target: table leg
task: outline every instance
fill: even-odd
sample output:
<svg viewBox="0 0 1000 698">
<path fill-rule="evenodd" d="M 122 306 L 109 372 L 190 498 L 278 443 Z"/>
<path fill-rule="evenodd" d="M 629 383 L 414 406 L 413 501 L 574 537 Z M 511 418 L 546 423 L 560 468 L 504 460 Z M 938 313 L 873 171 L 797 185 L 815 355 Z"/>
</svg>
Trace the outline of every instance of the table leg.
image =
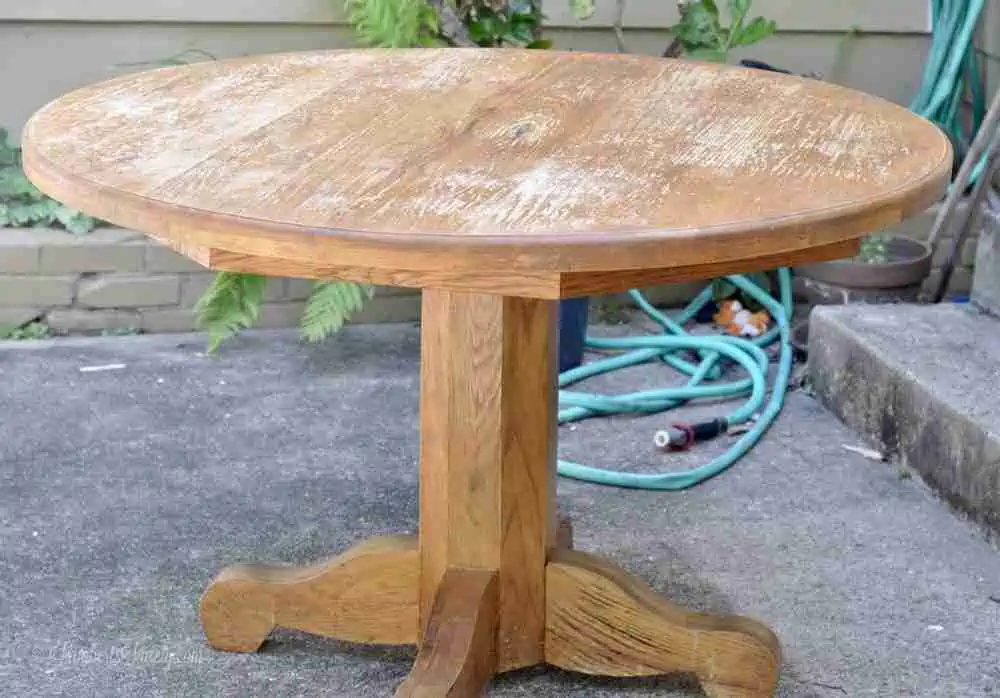
<svg viewBox="0 0 1000 698">
<path fill-rule="evenodd" d="M 556 331 L 556 305 L 545 301 L 425 289 L 422 310 L 420 546 L 421 562 L 421 628 L 431 622 L 439 585 L 449 570 L 477 569 L 497 572 L 497 618 L 494 671 L 501 671 L 538 664 L 544 660 L 545 600 L 545 567 L 549 549 L 556 541 L 555 489 Z"/>
<path fill-rule="evenodd" d="M 571 671 L 604 676 L 650 676 L 681 672 L 695 674 L 709 698 L 766 698 L 772 696 L 777 684 L 781 650 L 776 636 L 762 624 L 743 617 L 695 613 L 673 605 L 654 592 L 646 584 L 596 556 L 574 551 L 554 551 L 547 566 L 546 663 Z"/>
<path fill-rule="evenodd" d="M 413 670 L 397 691 L 397 698 L 477 698 L 495 673 L 545 663 L 589 674 L 635 676 L 682 672 L 695 673 L 711 698 L 764 698 L 774 693 L 780 663 L 778 641 L 767 628 L 750 619 L 694 613 L 671 605 L 642 583 L 599 558 L 572 550 L 572 531 L 568 520 L 557 522 L 555 503 L 556 387 L 556 306 L 554 302 L 425 289 L 422 320 L 420 542 L 405 538 L 374 539 L 324 564 L 299 569 L 241 565 L 224 570 L 204 594 L 200 611 L 209 644 L 225 651 L 255 651 L 275 626 L 295 628 L 316 634 L 365 643 L 418 644 L 419 652 Z"/>
<path fill-rule="evenodd" d="M 415 538 L 399 536 L 371 539 L 326 562 L 306 567 L 255 565 L 235 565 L 221 571 L 201 598 L 200 615 L 208 643 L 216 649 L 237 652 L 255 652 L 275 627 L 291 628 L 352 642 L 378 644 L 413 644 L 417 638 L 419 560 Z"/>
</svg>

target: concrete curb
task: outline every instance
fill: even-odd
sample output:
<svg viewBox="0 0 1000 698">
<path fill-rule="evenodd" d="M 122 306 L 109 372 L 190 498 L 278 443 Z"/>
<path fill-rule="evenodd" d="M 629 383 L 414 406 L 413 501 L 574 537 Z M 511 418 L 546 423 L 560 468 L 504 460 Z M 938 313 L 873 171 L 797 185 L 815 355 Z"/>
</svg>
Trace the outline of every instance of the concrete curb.
<svg viewBox="0 0 1000 698">
<path fill-rule="evenodd" d="M 967 306 L 947 305 L 929 306 L 899 305 L 891 306 L 816 307 L 811 319 L 809 363 L 816 396 L 849 426 L 900 459 L 902 463 L 916 471 L 950 503 L 995 534 L 1000 532 L 1000 407 L 995 398 L 995 386 L 1000 373 L 1000 322 Z"/>
</svg>

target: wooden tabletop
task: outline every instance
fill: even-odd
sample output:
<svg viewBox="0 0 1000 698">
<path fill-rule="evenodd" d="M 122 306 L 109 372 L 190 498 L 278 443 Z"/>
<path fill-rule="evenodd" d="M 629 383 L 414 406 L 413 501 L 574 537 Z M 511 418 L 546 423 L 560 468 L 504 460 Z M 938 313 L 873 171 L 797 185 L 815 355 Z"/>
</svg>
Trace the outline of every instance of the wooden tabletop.
<svg viewBox="0 0 1000 698">
<path fill-rule="evenodd" d="M 529 273 L 629 270 L 702 264 L 707 259 L 736 259 L 790 253 L 856 238 L 915 213 L 934 201 L 947 182 L 953 160 L 949 143 L 937 128 L 898 105 L 822 82 L 746 69 L 631 55 L 509 50 L 421 49 L 337 51 L 273 55 L 168 68 L 128 76 L 78 90 L 42 108 L 26 127 L 24 150 L 27 173 L 43 190 L 93 215 L 150 233 L 180 248 L 215 247 L 261 256 L 395 270 L 519 270 Z"/>
</svg>

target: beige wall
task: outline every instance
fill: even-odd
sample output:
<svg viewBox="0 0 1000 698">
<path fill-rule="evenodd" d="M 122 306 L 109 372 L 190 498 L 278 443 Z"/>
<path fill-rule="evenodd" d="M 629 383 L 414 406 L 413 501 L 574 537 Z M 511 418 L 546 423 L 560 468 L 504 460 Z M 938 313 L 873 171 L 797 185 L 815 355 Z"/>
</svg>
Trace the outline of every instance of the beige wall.
<svg viewBox="0 0 1000 698">
<path fill-rule="evenodd" d="M 193 47 L 221 57 L 263 52 L 345 46 L 352 44 L 351 31 L 343 25 L 342 0 L 87 0 L 39 0 L 35 3 L 0 0 L 0 82 L 5 97 L 0 101 L 0 124 L 18 133 L 27 117 L 36 109 L 67 90 L 137 68 L 134 63 L 162 59 Z M 926 44 L 927 0 L 837 0 L 756 0 L 753 12 L 776 18 L 783 33 L 747 53 L 800 72 L 811 72 L 905 103 L 917 84 Z M 581 24 L 569 17 L 567 0 L 546 0 L 551 35 L 560 49 L 615 50 L 610 30 L 614 5 L 610 0 L 599 0 L 594 18 Z M 625 17 L 630 50 L 657 53 L 669 40 L 662 28 L 676 20 L 673 0 L 630 0 Z M 874 32 L 850 41 L 846 59 L 836 71 L 838 48 L 851 26 Z"/>
<path fill-rule="evenodd" d="M 215 22 L 321 24 L 343 21 L 343 4 L 341 0 L 150 0 L 39 0 L 35 3 L 4 0 L 0 4 L 0 20 L 19 21 L 138 22 L 201 23 Z M 841 31 L 855 26 L 866 31 L 921 32 L 927 28 L 929 2 L 925 0 L 836 0 L 756 0 L 753 12 L 773 18 L 788 31 Z M 659 28 L 672 24 L 678 16 L 674 0 L 632 0 L 626 4 L 625 24 L 632 27 Z M 570 16 L 567 0 L 547 0 L 545 10 L 551 26 L 570 26 L 578 23 Z M 610 26 L 617 6 L 608 0 L 598 0 L 594 16 L 582 24 L 589 26 Z"/>
</svg>

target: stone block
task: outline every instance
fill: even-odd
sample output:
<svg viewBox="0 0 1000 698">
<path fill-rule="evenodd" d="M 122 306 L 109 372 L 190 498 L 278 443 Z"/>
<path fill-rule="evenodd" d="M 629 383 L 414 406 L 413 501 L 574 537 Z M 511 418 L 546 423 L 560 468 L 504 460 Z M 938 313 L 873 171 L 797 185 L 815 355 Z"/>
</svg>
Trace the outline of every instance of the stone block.
<svg viewBox="0 0 1000 698">
<path fill-rule="evenodd" d="M 973 279 L 973 273 L 970 269 L 963 267 L 954 268 L 947 291 L 948 295 L 968 295 L 972 289 Z"/>
<path fill-rule="evenodd" d="M 46 309 L 35 307 L 0 307 L 0 326 L 7 327 L 19 327 L 35 320 L 43 316 Z"/>
<path fill-rule="evenodd" d="M 205 272 L 206 268 L 189 258 L 155 241 L 149 241 L 145 247 L 145 263 L 144 268 L 147 273 L 192 273 Z"/>
<path fill-rule="evenodd" d="M 180 278 L 180 305 L 185 308 L 193 308 L 204 293 L 211 284 L 216 275 L 216 272 L 206 272 L 202 272 L 183 274 Z"/>
<path fill-rule="evenodd" d="M 961 256 L 959 261 L 961 266 L 970 268 L 975 266 L 978 242 L 978 238 L 973 238 L 965 241 L 963 245 Z"/>
<path fill-rule="evenodd" d="M 298 278 L 287 278 L 284 292 L 284 300 L 292 301 L 305 300 L 311 295 L 313 287 L 317 280 Z"/>
<path fill-rule="evenodd" d="M 945 499 L 993 531 L 1000 533 L 1000 411 L 995 408 L 995 382 L 989 378 L 1000 374 L 1000 320 L 975 310 L 971 305 L 945 304 L 933 305 L 850 306 L 815 308 L 810 321 L 809 362 L 812 381 L 817 397 L 847 424 L 888 454 L 898 456 L 902 463 L 920 473 Z"/>
<path fill-rule="evenodd" d="M 217 272 L 203 272 L 183 274 L 181 278 L 181 287 L 180 306 L 187 308 L 193 308 L 211 284 Z M 264 293 L 264 302 L 284 300 L 284 291 L 285 279 L 278 277 L 268 278 Z"/>
<path fill-rule="evenodd" d="M 40 247 L 37 241 L 30 236 L 27 231 L 16 229 L 11 230 L 0 230 L 0 274 L 34 274 L 39 272 Z"/>
<path fill-rule="evenodd" d="M 299 325 L 304 307 L 304 302 L 276 302 L 274 303 L 266 303 L 262 306 L 260 316 L 255 328 L 278 328 L 295 327 Z"/>
<path fill-rule="evenodd" d="M 418 321 L 420 317 L 421 299 L 420 295 L 399 296 L 401 295 L 382 297 L 377 295 L 367 302 L 364 307 L 349 319 L 349 324 L 369 324 Z"/>
<path fill-rule="evenodd" d="M 56 244 L 50 243 L 42 246 L 40 256 L 40 273 L 138 272 L 142 270 L 145 246 L 141 241 L 113 240 L 107 235 L 91 235 L 72 236 L 64 234 L 65 239 Z"/>
<path fill-rule="evenodd" d="M 380 285 L 376 287 L 375 297 L 407 296 L 420 296 L 420 288 L 396 286 L 382 286 Z"/>
<path fill-rule="evenodd" d="M 139 309 L 140 321 L 139 327 L 146 332 L 186 332 L 198 329 L 195 313 L 189 308 L 150 308 L 148 309 Z"/>
<path fill-rule="evenodd" d="M 1000 212 L 987 210 L 982 217 L 982 226 L 977 244 L 977 253 L 974 273 L 973 274 L 972 301 L 994 315 L 1000 315 Z"/>
<path fill-rule="evenodd" d="M 74 275 L 54 276 L 19 275 L 0 275 L 0 307 L 48 307 L 67 306 L 73 303 L 75 285 L 78 277 Z"/>
<path fill-rule="evenodd" d="M 127 329 L 140 327 L 140 315 L 134 311 L 110 310 L 94 310 L 78 308 L 65 308 L 50 311 L 45 318 L 45 322 L 57 332 L 90 332 L 108 329 Z"/>
<path fill-rule="evenodd" d="M 152 276 L 116 274 L 80 279 L 76 302 L 81 306 L 97 308 L 135 308 L 147 306 L 162 306 L 177 305 L 180 295 L 180 281 L 178 276 L 165 274 Z"/>
</svg>

